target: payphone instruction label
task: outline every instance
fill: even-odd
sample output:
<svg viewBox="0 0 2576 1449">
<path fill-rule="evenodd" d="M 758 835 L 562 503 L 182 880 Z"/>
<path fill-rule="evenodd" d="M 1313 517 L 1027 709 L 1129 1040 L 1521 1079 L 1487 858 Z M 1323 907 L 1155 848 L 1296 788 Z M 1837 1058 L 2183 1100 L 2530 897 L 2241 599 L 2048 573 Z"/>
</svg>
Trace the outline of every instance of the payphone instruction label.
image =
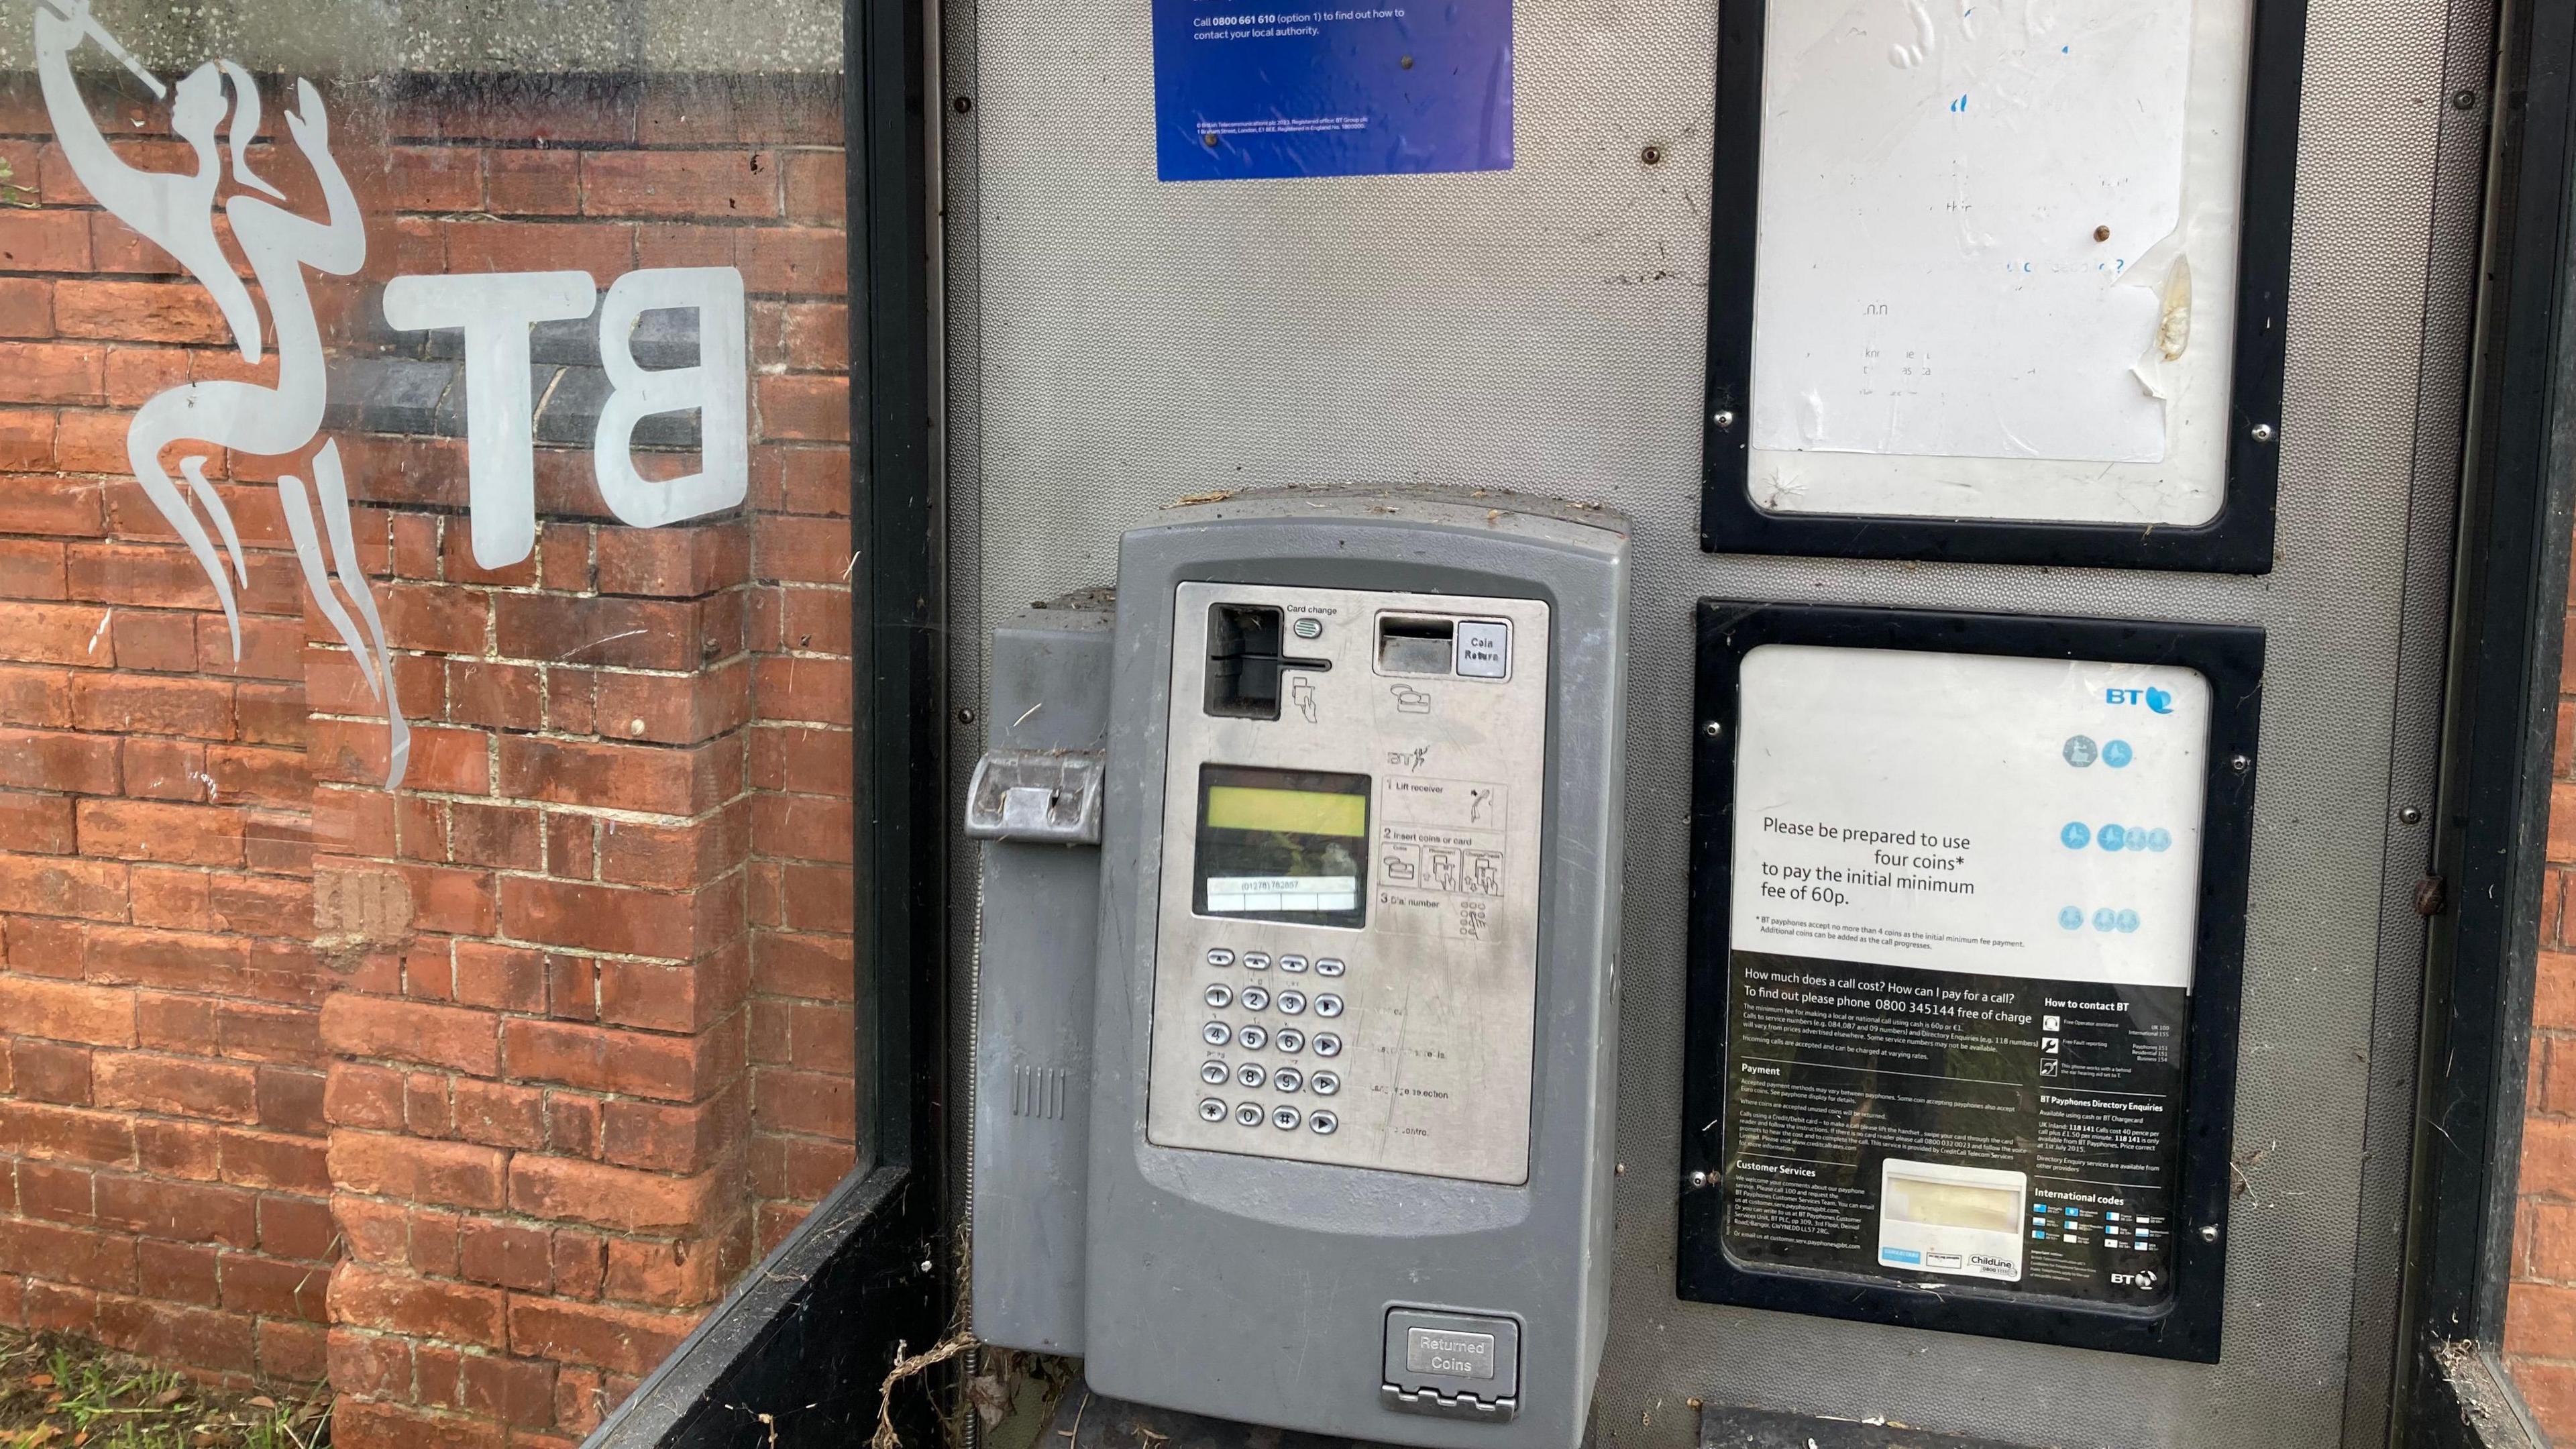
<svg viewBox="0 0 2576 1449">
<path fill-rule="evenodd" d="M 1447 0 L 1443 3 L 1250 4 L 1235 0 L 1153 0 L 1158 177 L 1166 182 L 1239 178 L 1281 178 L 1508 170 L 1513 164 L 1513 37 L 1511 0 Z"/>
<path fill-rule="evenodd" d="M 2189 668 L 1769 644 L 1743 659 L 1733 846 L 1724 1135 L 1726 1250 L 1741 1263 L 2139 1305 L 2167 1296 L 2210 713 L 2207 681 Z"/>
</svg>

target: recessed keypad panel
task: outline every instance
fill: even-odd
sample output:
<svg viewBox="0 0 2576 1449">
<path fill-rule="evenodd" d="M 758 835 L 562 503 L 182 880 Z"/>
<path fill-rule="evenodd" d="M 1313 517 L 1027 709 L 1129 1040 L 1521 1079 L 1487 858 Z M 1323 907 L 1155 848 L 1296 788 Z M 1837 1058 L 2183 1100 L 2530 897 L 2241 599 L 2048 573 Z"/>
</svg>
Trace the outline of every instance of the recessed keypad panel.
<svg viewBox="0 0 2576 1449">
<path fill-rule="evenodd" d="M 1548 606 L 1534 600 L 1190 583 L 1177 589 L 1148 1110 L 1154 1144 L 1510 1184 L 1527 1180 L 1537 959 L 1537 894 L 1550 643 Z"/>
</svg>

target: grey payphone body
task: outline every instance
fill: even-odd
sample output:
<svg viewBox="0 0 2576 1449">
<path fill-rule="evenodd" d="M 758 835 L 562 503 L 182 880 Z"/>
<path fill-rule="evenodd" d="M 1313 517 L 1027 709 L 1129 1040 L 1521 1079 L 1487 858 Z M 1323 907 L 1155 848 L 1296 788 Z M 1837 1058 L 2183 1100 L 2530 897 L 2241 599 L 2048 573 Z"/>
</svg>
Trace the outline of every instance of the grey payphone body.
<svg viewBox="0 0 2576 1449">
<path fill-rule="evenodd" d="M 1105 726 L 1096 1005 L 1087 1042 L 1066 1013 L 1063 953 L 999 916 L 1045 907 L 1031 840 L 1079 840 L 1092 777 L 1005 731 L 1032 679 L 1078 680 L 1102 642 L 1072 643 L 1064 620 L 996 631 L 993 744 L 969 807 L 996 846 L 987 859 L 976 1157 L 976 1329 L 989 1341 L 1083 1353 L 1092 1386 L 1117 1397 L 1292 1429 L 1428 1445 L 1573 1446 L 1581 1436 L 1606 1327 L 1620 854 L 1626 535 L 1617 518 L 1498 497 L 1297 492 L 1195 505 L 1123 538 Z M 1087 1060 L 1088 1152 L 1049 1084 L 1068 1060 Z M 1077 1233 L 1033 1228 L 1032 1202 L 1082 1217 Z M 1080 1275 L 1031 1240 L 1083 1243 Z M 1003 827 L 1016 779 L 1021 829 Z M 1022 669 L 1030 644 L 1052 663 Z"/>
</svg>

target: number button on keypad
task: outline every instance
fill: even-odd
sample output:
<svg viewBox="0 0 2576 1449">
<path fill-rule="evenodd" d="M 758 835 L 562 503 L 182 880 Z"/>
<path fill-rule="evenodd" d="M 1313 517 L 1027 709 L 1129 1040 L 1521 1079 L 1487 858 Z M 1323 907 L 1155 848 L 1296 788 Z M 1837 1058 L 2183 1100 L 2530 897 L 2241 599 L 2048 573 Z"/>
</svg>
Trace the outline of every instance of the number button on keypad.
<svg viewBox="0 0 2576 1449">
<path fill-rule="evenodd" d="M 1298 1092 L 1304 1084 L 1304 1075 L 1297 1068 L 1284 1066 L 1274 1069 L 1269 1075 L 1269 1085 L 1275 1090 L 1286 1093 Z"/>
<path fill-rule="evenodd" d="M 1219 1061 L 1210 1061 L 1203 1064 L 1200 1070 L 1201 1081 L 1209 1085 L 1221 1085 L 1228 1079 L 1229 1071 L 1225 1064 Z"/>
<path fill-rule="evenodd" d="M 1223 984 L 1213 984 L 1204 989 L 1203 1000 L 1208 1007 L 1221 1010 L 1231 1004 L 1233 997 L 1232 989 Z"/>
<path fill-rule="evenodd" d="M 1301 1114 L 1296 1108 L 1283 1105 L 1272 1110 L 1271 1119 L 1274 1127 L 1284 1131 L 1294 1131 L 1300 1124 Z"/>
<path fill-rule="evenodd" d="M 1266 988 L 1259 986 L 1247 986 L 1241 993 L 1241 1004 L 1249 1011 L 1259 1011 L 1264 1009 L 1271 1003 L 1271 994 Z"/>
<path fill-rule="evenodd" d="M 1305 1033 L 1295 1027 L 1283 1027 L 1274 1034 L 1273 1041 L 1275 1048 L 1281 1052 L 1293 1054 L 1303 1050 L 1306 1043 Z"/>
<path fill-rule="evenodd" d="M 1265 1083 L 1265 1070 L 1257 1063 L 1245 1063 L 1236 1069 L 1236 1078 L 1243 1087 L 1250 1088 L 1259 1088 Z"/>
<path fill-rule="evenodd" d="M 1307 999 L 1303 993 L 1293 990 L 1288 990 L 1280 993 L 1277 998 L 1277 1006 L 1281 1012 L 1292 1015 L 1304 1013 L 1307 1005 Z"/>
<path fill-rule="evenodd" d="M 1231 1039 L 1232 1031 L 1224 1022 L 1211 1021 L 1202 1027 L 1202 1039 L 1210 1045 L 1221 1046 Z"/>
<path fill-rule="evenodd" d="M 1198 1105 L 1198 1114 L 1201 1120 L 1212 1123 L 1223 1121 L 1228 1114 L 1227 1104 L 1217 1099 L 1211 1098 L 1202 1100 Z"/>
<path fill-rule="evenodd" d="M 1268 1037 L 1266 1029 L 1260 1026 L 1248 1024 L 1238 1028 L 1235 1033 L 1235 1040 L 1240 1047 L 1247 1050 L 1259 1050 L 1266 1044 Z"/>
<path fill-rule="evenodd" d="M 1236 1107 L 1234 1114 L 1235 1120 L 1239 1125 L 1249 1127 L 1260 1125 L 1265 1115 L 1263 1110 L 1257 1103 L 1244 1103 Z"/>
</svg>

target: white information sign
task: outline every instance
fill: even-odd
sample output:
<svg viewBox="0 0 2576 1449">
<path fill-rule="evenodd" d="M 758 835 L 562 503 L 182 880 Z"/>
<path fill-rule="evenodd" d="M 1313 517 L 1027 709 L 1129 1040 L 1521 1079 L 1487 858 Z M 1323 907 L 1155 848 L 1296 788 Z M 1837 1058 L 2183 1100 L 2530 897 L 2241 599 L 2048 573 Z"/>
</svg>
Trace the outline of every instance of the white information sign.
<svg viewBox="0 0 2576 1449">
<path fill-rule="evenodd" d="M 1732 950 L 1998 976 L 2190 989 L 2193 965 L 2211 693 L 2205 677 L 2185 667 L 1769 644 L 1751 651 L 1741 664 L 1731 908 Z"/>
<path fill-rule="evenodd" d="M 1755 504 L 1770 511 L 2200 525 L 2222 506 L 2250 0 L 1770 0 L 1765 37 L 1748 481 Z"/>
</svg>

